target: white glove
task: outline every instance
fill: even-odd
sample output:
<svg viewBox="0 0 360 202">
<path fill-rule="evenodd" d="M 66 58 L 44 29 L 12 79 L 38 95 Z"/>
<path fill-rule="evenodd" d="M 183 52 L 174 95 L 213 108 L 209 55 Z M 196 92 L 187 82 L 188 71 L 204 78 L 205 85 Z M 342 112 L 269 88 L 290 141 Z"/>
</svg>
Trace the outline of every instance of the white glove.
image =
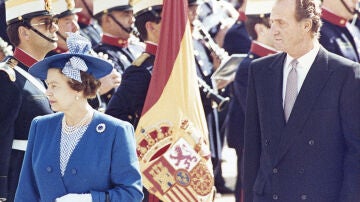
<svg viewBox="0 0 360 202">
<path fill-rule="evenodd" d="M 70 193 L 56 199 L 55 202 L 76 202 L 74 201 L 79 202 L 92 202 L 92 199 L 91 194 L 76 194 Z"/>
</svg>

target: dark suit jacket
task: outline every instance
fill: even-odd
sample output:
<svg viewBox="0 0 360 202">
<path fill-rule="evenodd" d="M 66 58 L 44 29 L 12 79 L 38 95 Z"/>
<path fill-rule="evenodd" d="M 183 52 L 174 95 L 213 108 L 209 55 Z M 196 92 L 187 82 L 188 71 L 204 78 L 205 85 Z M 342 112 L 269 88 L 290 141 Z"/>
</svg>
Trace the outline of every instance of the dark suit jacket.
<svg viewBox="0 0 360 202">
<path fill-rule="evenodd" d="M 256 60 L 250 66 L 245 129 L 245 202 L 271 201 L 275 199 L 284 202 L 293 202 L 305 200 L 317 202 L 356 202 L 360 200 L 360 93 L 360 65 L 328 52 L 322 46 L 303 84 L 293 108 L 292 113 L 287 123 L 285 121 L 282 103 L 282 91 L 283 65 L 286 55 L 282 53 Z"/>
</svg>

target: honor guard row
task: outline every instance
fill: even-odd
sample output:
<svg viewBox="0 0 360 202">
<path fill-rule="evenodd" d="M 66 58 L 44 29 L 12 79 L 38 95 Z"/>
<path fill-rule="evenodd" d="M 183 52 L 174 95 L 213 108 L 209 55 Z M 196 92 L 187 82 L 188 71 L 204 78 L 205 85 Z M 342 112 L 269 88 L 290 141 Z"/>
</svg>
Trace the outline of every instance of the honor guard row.
<svg viewBox="0 0 360 202">
<path fill-rule="evenodd" d="M 13 56 L 8 56 L 3 62 L 0 69 L 0 103 L 3 103 L 0 108 L 0 122 L 1 126 L 0 135 L 0 197 L 2 201 L 13 201 L 17 186 L 22 163 L 27 144 L 29 130 L 31 121 L 37 116 L 53 113 L 49 105 L 49 101 L 45 95 L 45 89 L 42 82 L 29 74 L 28 70 L 30 66 L 44 58 L 47 53 L 57 47 L 57 37 L 56 32 L 58 29 L 57 22 L 52 9 L 52 2 L 48 0 L 9 0 L 5 2 L 6 10 L 7 34 L 15 49 Z"/>
</svg>

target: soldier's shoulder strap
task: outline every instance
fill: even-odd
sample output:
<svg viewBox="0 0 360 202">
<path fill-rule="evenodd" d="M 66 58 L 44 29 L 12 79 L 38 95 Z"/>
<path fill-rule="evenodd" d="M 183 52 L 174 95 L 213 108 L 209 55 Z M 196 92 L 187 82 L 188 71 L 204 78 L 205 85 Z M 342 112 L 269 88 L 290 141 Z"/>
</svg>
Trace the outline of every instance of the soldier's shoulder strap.
<svg viewBox="0 0 360 202">
<path fill-rule="evenodd" d="M 14 68 L 18 63 L 18 61 L 13 58 L 9 58 L 3 62 L 0 63 L 0 71 L 3 71 L 7 73 L 9 77 L 9 79 L 13 82 L 15 82 L 16 78 L 16 74 Z"/>
<path fill-rule="evenodd" d="M 145 52 L 141 54 L 138 58 L 133 61 L 132 65 L 138 67 L 140 67 L 145 61 L 147 59 L 150 57 L 150 54 Z"/>
</svg>

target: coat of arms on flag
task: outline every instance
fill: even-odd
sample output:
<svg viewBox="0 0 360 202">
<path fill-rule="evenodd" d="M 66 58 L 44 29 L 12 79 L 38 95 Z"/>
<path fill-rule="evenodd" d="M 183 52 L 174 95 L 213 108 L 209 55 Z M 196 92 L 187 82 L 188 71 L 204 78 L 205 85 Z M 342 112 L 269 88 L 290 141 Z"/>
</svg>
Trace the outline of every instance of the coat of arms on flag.
<svg viewBox="0 0 360 202">
<path fill-rule="evenodd" d="M 195 65 L 190 28 L 187 14 L 188 4 L 187 0 L 163 0 L 160 41 L 157 52 L 151 80 L 142 114 L 136 129 L 137 152 L 143 179 L 143 183 L 147 190 L 163 201 L 213 201 L 215 191 L 213 174 L 208 141 L 208 134 L 205 117 L 201 101 Z"/>
</svg>

